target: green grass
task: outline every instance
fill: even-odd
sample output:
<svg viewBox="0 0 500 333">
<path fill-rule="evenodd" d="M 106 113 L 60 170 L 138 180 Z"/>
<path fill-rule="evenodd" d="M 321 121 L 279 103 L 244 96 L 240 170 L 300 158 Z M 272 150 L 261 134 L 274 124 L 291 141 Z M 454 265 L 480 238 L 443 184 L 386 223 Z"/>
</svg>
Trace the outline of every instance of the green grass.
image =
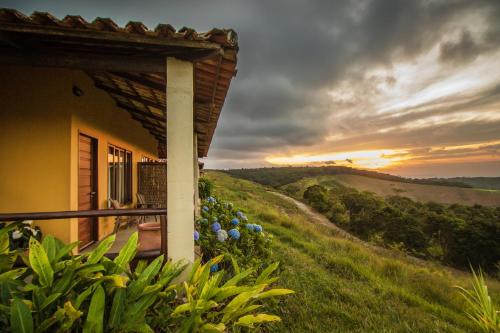
<svg viewBox="0 0 500 333">
<path fill-rule="evenodd" d="M 278 310 L 284 322 L 270 330 L 277 332 L 472 332 L 476 331 L 462 311 L 466 306 L 454 285 L 470 286 L 470 275 L 448 270 L 434 264 L 417 265 L 407 260 L 398 253 L 376 254 L 361 245 L 339 237 L 334 231 L 322 226 L 311 224 L 305 215 L 292 204 L 268 192 L 266 187 L 245 180 L 237 179 L 219 172 L 208 172 L 207 177 L 214 181 L 216 194 L 223 199 L 230 201 L 247 213 L 251 222 L 260 224 L 274 236 L 273 246 L 274 258 L 282 263 L 280 285 L 297 292 L 279 304 Z M 489 288 L 497 305 L 500 298 L 500 282 L 488 279 Z"/>
</svg>

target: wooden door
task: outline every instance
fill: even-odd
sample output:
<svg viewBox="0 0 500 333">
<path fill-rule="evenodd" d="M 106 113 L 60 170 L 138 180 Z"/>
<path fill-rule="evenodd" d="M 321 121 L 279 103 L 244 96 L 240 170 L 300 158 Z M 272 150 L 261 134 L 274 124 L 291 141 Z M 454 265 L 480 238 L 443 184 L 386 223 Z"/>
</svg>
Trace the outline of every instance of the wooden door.
<svg viewBox="0 0 500 333">
<path fill-rule="evenodd" d="M 78 210 L 90 210 L 97 209 L 97 140 L 88 136 L 79 133 L 79 143 L 78 198 Z M 97 218 L 80 218 L 78 222 L 78 238 L 80 242 L 79 247 L 81 249 L 91 244 L 97 240 Z"/>
</svg>

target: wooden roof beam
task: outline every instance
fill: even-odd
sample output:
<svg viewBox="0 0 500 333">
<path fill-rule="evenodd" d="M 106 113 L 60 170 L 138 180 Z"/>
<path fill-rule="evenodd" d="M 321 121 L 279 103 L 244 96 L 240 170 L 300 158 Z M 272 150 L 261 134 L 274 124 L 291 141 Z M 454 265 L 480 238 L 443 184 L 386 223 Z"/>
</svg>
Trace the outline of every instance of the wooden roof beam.
<svg viewBox="0 0 500 333">
<path fill-rule="evenodd" d="M 137 95 L 128 93 L 124 91 L 110 87 L 107 85 L 103 84 L 99 82 L 96 82 L 95 84 L 97 88 L 101 89 L 109 93 L 134 101 L 144 104 L 144 105 L 154 107 L 161 110 L 165 110 L 166 106 L 150 100 L 148 99 L 144 99 Z"/>
<path fill-rule="evenodd" d="M 108 55 L 85 52 L 61 52 L 25 49 L 26 50 L 14 50 L 1 50 L 0 55 L 0 63 L 4 64 L 41 67 L 49 67 L 78 69 L 96 71 L 118 71 L 155 73 L 165 73 L 165 57 L 130 56 L 114 55 Z"/>
<path fill-rule="evenodd" d="M 162 116 L 154 114 L 150 112 L 146 112 L 129 106 L 122 103 L 117 103 L 117 106 L 126 110 L 132 113 L 139 115 L 155 120 L 163 122 L 166 122 L 166 116 Z"/>
<path fill-rule="evenodd" d="M 109 93 L 141 103 L 147 106 L 150 106 L 161 110 L 165 110 L 166 106 L 150 100 L 148 99 L 144 99 L 137 95 L 128 93 L 124 91 L 114 88 L 100 82 L 96 82 L 95 85 L 96 87 L 105 91 Z M 195 102 L 195 106 L 200 106 L 211 107 L 212 103 L 202 102 Z"/>
<path fill-rule="evenodd" d="M 110 75 L 118 77 L 125 80 L 133 82 L 151 89 L 158 90 L 165 92 L 166 90 L 166 85 L 150 79 L 146 78 L 142 76 L 124 72 L 111 72 Z"/>
<path fill-rule="evenodd" d="M 162 125 L 159 125 L 146 119 L 142 119 L 135 115 L 131 115 L 133 119 L 138 121 L 142 123 L 143 124 L 147 124 L 156 129 L 162 132 L 166 130 Z"/>
</svg>

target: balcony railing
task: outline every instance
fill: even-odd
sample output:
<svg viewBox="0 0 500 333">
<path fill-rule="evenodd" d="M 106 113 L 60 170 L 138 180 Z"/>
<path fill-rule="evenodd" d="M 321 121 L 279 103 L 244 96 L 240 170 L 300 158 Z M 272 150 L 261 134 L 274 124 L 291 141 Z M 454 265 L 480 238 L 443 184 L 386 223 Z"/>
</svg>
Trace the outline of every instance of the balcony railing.
<svg viewBox="0 0 500 333">
<path fill-rule="evenodd" d="M 160 216 L 161 233 L 161 245 L 160 252 L 156 251 L 146 251 L 142 253 L 140 252 L 137 254 L 136 259 L 144 258 L 148 258 L 162 254 L 167 254 L 167 220 L 166 216 L 167 212 L 167 208 L 140 208 L 136 209 L 111 209 L 89 210 L 62 211 L 48 212 L 36 212 L 14 213 L 4 213 L 0 214 L 0 222 L 9 222 L 27 220 L 49 220 L 74 218 L 97 217 L 139 216 Z M 112 257 L 116 255 L 112 253 L 107 256 Z"/>
</svg>

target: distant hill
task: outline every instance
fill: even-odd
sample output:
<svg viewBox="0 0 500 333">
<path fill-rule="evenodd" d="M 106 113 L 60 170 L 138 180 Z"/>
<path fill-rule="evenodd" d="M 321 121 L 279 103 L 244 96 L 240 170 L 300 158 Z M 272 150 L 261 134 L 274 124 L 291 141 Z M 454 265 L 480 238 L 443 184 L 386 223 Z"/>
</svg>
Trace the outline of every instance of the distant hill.
<svg viewBox="0 0 500 333">
<path fill-rule="evenodd" d="M 321 182 L 335 181 L 343 185 L 355 188 L 364 191 L 370 191 L 382 196 L 398 195 L 408 197 L 414 200 L 425 202 L 430 201 L 449 204 L 456 203 L 468 205 L 480 204 L 487 206 L 500 206 L 500 177 L 492 178 L 452 178 L 412 179 L 371 171 L 339 166 L 326 166 L 324 167 L 293 167 L 273 168 L 239 169 L 225 170 L 224 172 L 236 177 L 253 181 L 258 183 L 276 188 L 281 188 L 294 183 L 305 190 L 301 185 L 306 184 L 312 185 Z"/>
<path fill-rule="evenodd" d="M 378 179 L 408 183 L 469 188 L 475 187 L 489 189 L 500 189 L 500 177 L 491 178 L 487 177 L 465 178 L 430 178 L 426 179 L 408 178 L 372 171 L 340 166 L 324 166 L 322 167 L 293 167 L 234 169 L 222 171 L 231 175 L 256 182 L 268 186 L 277 187 L 298 181 L 303 178 L 327 175 L 337 175 L 346 174 L 364 176 Z"/>
<path fill-rule="evenodd" d="M 425 202 L 431 201 L 446 204 L 459 204 L 471 206 L 475 204 L 479 204 L 485 206 L 500 206 L 500 191 L 496 190 L 485 190 L 473 188 L 465 188 L 449 186 L 421 184 L 386 180 L 363 176 L 355 175 L 344 174 L 339 175 L 312 177 L 304 178 L 296 182 L 279 187 L 289 193 L 296 191 L 295 196 L 301 197 L 303 193 L 309 186 L 317 184 L 327 187 L 334 186 L 338 184 L 345 186 L 354 188 L 360 191 L 367 191 L 372 192 L 380 196 L 385 197 L 397 195 L 409 198 L 416 201 Z"/>
</svg>

